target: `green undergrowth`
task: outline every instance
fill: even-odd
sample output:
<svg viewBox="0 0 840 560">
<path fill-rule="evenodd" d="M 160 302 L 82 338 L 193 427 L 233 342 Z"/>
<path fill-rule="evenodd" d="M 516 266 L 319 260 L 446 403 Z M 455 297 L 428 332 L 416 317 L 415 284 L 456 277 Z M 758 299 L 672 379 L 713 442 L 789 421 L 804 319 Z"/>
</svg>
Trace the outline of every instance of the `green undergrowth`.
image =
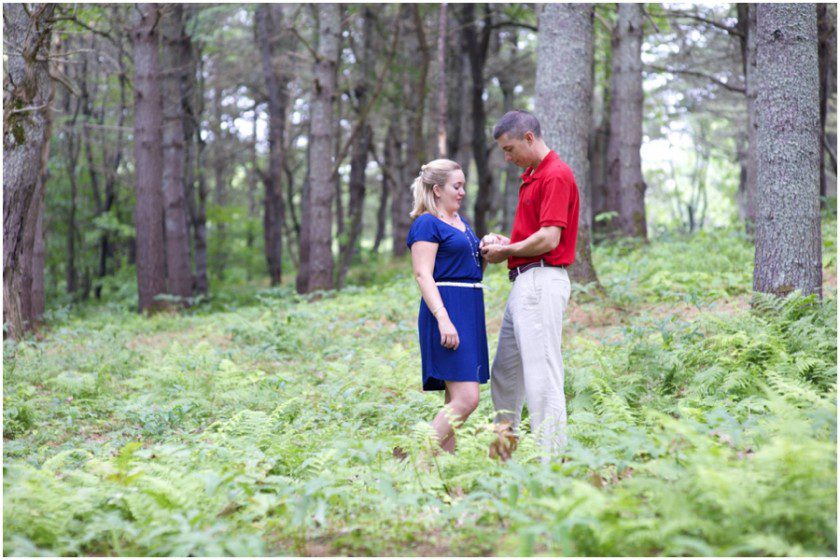
<svg viewBox="0 0 840 560">
<path fill-rule="evenodd" d="M 823 301 L 797 295 L 781 301 L 759 296 L 753 308 L 728 305 L 738 298 L 750 298 L 752 251 L 748 239 L 726 232 L 660 240 L 645 246 L 599 246 L 593 255 L 609 299 L 600 301 L 587 286 L 576 286 L 574 303 L 584 316 L 608 308 L 621 310 L 607 338 L 583 328 L 568 329 L 564 348 L 570 443 L 562 460 L 541 464 L 533 439 L 526 433 L 513 460 L 504 465 L 487 458 L 492 410 L 488 386 L 483 386 L 479 409 L 460 431 L 456 455 L 430 454 L 428 422 L 440 408 L 441 395 L 420 392 L 416 332 L 417 290 L 409 273 L 389 272 L 390 278 L 304 299 L 289 287 L 248 289 L 249 303 L 224 294 L 181 315 L 138 316 L 121 304 L 56 315 L 44 336 L 4 345 L 4 554 L 9 555 L 598 555 L 724 555 L 835 556 L 836 549 L 836 289 L 828 283 Z M 492 356 L 509 283 L 499 267 L 488 270 L 487 312 Z M 825 223 L 826 277 L 835 274 L 833 218 Z M 391 453 L 397 445 L 409 454 L 403 462 Z"/>
</svg>

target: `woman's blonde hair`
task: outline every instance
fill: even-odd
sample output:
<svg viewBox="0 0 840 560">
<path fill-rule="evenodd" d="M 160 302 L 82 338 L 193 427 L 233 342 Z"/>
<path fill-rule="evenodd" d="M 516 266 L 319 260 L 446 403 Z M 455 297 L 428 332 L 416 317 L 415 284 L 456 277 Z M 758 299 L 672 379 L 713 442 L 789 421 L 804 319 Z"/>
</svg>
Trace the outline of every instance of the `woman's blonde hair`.
<svg viewBox="0 0 840 560">
<path fill-rule="evenodd" d="M 446 159 L 436 159 L 422 166 L 421 167 L 420 173 L 411 186 L 414 198 L 414 207 L 410 214 L 411 218 L 415 218 L 425 212 L 429 212 L 436 215 L 437 210 L 433 188 L 436 185 L 443 187 L 446 183 L 451 172 L 461 169 L 461 166 L 456 162 Z"/>
</svg>

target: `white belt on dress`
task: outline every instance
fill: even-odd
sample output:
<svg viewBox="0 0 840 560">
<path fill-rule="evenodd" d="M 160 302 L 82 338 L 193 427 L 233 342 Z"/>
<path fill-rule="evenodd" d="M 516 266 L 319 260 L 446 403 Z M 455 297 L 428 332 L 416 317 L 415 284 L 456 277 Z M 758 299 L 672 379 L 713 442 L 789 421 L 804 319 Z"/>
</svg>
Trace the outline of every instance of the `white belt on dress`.
<svg viewBox="0 0 840 560">
<path fill-rule="evenodd" d="M 445 282 L 436 282 L 436 286 L 447 286 L 460 287 L 471 288 L 486 289 L 487 287 L 481 283 L 471 283 L 453 282 L 449 282 L 443 281 Z"/>
</svg>

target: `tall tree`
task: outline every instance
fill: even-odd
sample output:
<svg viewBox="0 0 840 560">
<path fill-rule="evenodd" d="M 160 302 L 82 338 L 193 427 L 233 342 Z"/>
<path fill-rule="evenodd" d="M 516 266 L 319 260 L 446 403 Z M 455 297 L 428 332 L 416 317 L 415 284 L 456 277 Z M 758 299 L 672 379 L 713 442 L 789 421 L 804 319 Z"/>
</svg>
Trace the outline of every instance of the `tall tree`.
<svg viewBox="0 0 840 560">
<path fill-rule="evenodd" d="M 185 198 L 185 152 L 184 107 L 182 96 L 182 83 L 185 79 L 184 57 L 181 53 L 187 46 L 183 44 L 190 41 L 183 28 L 183 5 L 178 3 L 168 4 L 162 11 L 161 28 L 163 47 L 161 56 L 163 100 L 163 160 L 162 183 L 164 210 L 167 279 L 168 293 L 182 298 L 183 304 L 192 294 L 193 281 L 190 264 L 189 234 Z"/>
<path fill-rule="evenodd" d="M 319 39 L 315 64 L 311 106 L 311 144 L 309 161 L 310 177 L 309 201 L 310 205 L 309 220 L 303 224 L 309 228 L 309 262 L 308 279 L 305 292 L 332 289 L 333 285 L 332 222 L 333 172 L 334 112 L 336 93 L 336 80 L 340 49 L 341 14 L 339 4 L 322 4 L 318 6 L 319 20 Z"/>
<path fill-rule="evenodd" d="M 516 58 L 517 50 L 517 31 L 499 31 L 499 44 L 500 55 L 504 62 L 496 76 L 499 82 L 503 103 L 501 113 L 505 114 L 514 109 L 516 78 L 514 72 L 517 63 Z M 510 162 L 506 164 L 502 163 L 504 170 L 504 189 L 502 199 L 502 212 L 501 231 L 510 232 L 513 224 L 513 220 L 518 200 L 518 190 L 521 183 L 520 178 L 521 172 L 514 163 Z"/>
<path fill-rule="evenodd" d="M 758 208 L 755 236 L 754 290 L 783 296 L 797 289 L 807 294 L 822 294 L 822 270 L 819 196 L 821 143 L 819 105 L 819 70 L 816 8 L 814 4 L 758 4 L 757 9 L 757 73 L 760 81 L 756 98 L 758 190 Z"/>
<path fill-rule="evenodd" d="M 48 177 L 48 163 L 50 147 L 50 142 L 43 142 L 41 153 L 40 171 L 35 192 L 26 221 L 24 240 L 23 283 L 24 288 L 21 294 L 21 305 L 24 315 L 30 323 L 36 321 L 43 315 L 45 308 L 44 277 L 44 223 L 46 182 Z M 48 115 L 46 119 L 46 138 L 51 137 L 52 123 L 52 118 Z M 52 102 L 54 86 L 54 82 L 50 81 L 50 92 L 48 96 L 48 103 Z M 54 50 L 58 48 L 55 35 L 52 40 Z"/>
<path fill-rule="evenodd" d="M 70 188 L 66 230 L 65 274 L 66 294 L 74 295 L 77 288 L 76 250 L 77 225 L 76 224 L 78 181 L 77 171 L 80 153 L 80 140 L 76 125 L 78 119 L 81 103 L 78 95 L 74 95 L 73 91 L 65 86 L 62 95 L 62 107 L 65 120 L 64 139 L 64 159 L 63 163 Z M 71 69 L 74 65 L 65 60 L 64 65 L 64 73 L 68 76 L 72 75 Z M 68 50 L 72 48 L 72 43 L 70 38 L 64 43 Z"/>
<path fill-rule="evenodd" d="M 489 219 L 492 213 L 493 186 L 489 163 L 488 141 L 486 135 L 486 112 L 484 104 L 484 68 L 486 64 L 493 25 L 492 16 L 492 9 L 489 4 L 485 5 L 481 20 L 482 24 L 480 30 L 477 25 L 474 4 L 462 4 L 461 18 L 463 45 L 469 57 L 471 84 L 470 90 L 472 122 L 472 149 L 478 177 L 478 185 L 474 205 L 474 227 L 477 234 L 481 236 L 489 232 Z"/>
<path fill-rule="evenodd" d="M 269 129 L 269 171 L 265 179 L 264 214 L 263 218 L 265 254 L 272 286 L 281 283 L 282 254 L 282 235 L 285 216 L 282 182 L 285 155 L 286 115 L 289 98 L 288 84 L 291 80 L 285 49 L 289 46 L 286 38 L 284 6 L 276 4 L 259 4 L 256 15 L 256 29 L 268 97 Z"/>
<path fill-rule="evenodd" d="M 220 210 L 226 206 L 228 201 L 227 174 L 227 158 L 229 138 L 222 126 L 223 116 L 222 99 L 224 95 L 224 87 L 217 83 L 212 89 L 212 104 L 210 108 L 210 129 L 212 133 L 212 143 L 213 203 Z M 227 262 L 227 227 L 226 220 L 222 218 L 214 221 L 218 251 L 214 252 L 211 264 L 215 275 L 220 279 L 224 279 Z M 213 68 L 221 63 L 219 60 L 212 60 Z"/>
<path fill-rule="evenodd" d="M 836 80 L 836 12 L 832 15 L 829 9 L 829 5 L 824 3 L 817 4 L 819 46 L 818 50 L 820 74 L 820 132 L 821 140 L 825 138 L 828 109 L 828 99 L 836 88 L 832 88 Z M 821 199 L 827 195 L 827 187 L 825 161 L 825 149 L 820 150 L 820 193 Z"/>
<path fill-rule="evenodd" d="M 195 160 L 194 187 L 191 181 L 189 192 L 193 237 L 195 268 L 195 288 L 198 293 L 207 294 L 209 289 L 208 272 L 207 211 L 207 202 L 209 195 L 205 169 L 206 155 L 206 143 L 200 132 L 200 126 L 205 107 L 205 76 L 201 44 L 197 44 L 191 51 L 189 68 L 190 70 L 185 102 L 194 101 L 195 107 L 192 130 L 195 146 Z M 188 91 L 194 87 L 194 92 L 191 96 Z"/>
<path fill-rule="evenodd" d="M 447 105 L 447 85 L 446 62 L 448 17 L 447 12 L 447 5 L 445 2 L 440 4 L 437 44 L 437 65 L 438 75 L 437 90 L 437 157 L 442 158 L 447 156 L 447 131 L 446 122 L 448 110 Z"/>
<path fill-rule="evenodd" d="M 756 218 L 757 206 L 756 131 L 756 111 L 755 106 L 758 77 L 756 73 L 756 4 L 738 4 L 738 28 L 741 33 L 740 37 L 747 109 L 746 156 L 744 160 L 742 184 L 743 215 L 746 231 L 752 233 Z"/>
<path fill-rule="evenodd" d="M 395 181 L 392 199 L 392 251 L 395 256 L 402 256 L 408 251 L 405 243 L 411 224 L 412 193 L 409 187 L 425 162 L 424 110 L 426 100 L 429 57 L 422 21 L 419 14 L 419 5 L 415 4 L 402 8 L 399 13 L 405 20 L 402 28 L 412 30 L 405 34 L 403 42 L 405 62 L 398 76 L 402 78 L 402 98 L 392 107 L 393 115 L 385 146 L 385 166 L 394 171 Z"/>
<path fill-rule="evenodd" d="M 598 4 L 594 7 L 597 25 L 593 28 L 594 41 L 593 72 L 593 104 L 592 127 L 593 132 L 590 143 L 590 200 L 593 219 L 591 225 L 594 232 L 604 232 L 608 234 L 618 229 L 618 219 L 600 219 L 596 221 L 594 217 L 610 212 L 618 212 L 618 208 L 609 206 L 617 201 L 608 197 L 607 174 L 607 155 L 610 133 L 610 110 L 611 100 L 610 91 L 612 56 L 612 38 L 613 28 L 609 22 L 609 18 L 614 15 L 615 7 L 607 4 Z"/>
<path fill-rule="evenodd" d="M 588 153 L 590 138 L 592 88 L 593 28 L 593 4 L 546 4 L 539 15 L 539 27 L 535 108 L 543 126 L 545 140 L 572 169 L 579 189 L 579 219 L 575 261 L 570 273 L 574 281 L 585 284 L 599 281 L 591 258 L 591 217 L 589 167 Z"/>
<path fill-rule="evenodd" d="M 48 109 L 52 91 L 47 59 L 51 42 L 52 18 L 56 4 L 6 4 L 3 9 L 5 49 L 3 146 L 4 156 L 3 174 L 4 228 L 3 232 L 4 322 L 8 327 L 7 335 L 18 339 L 32 324 L 31 307 L 27 310 L 22 309 L 23 292 L 31 290 L 31 285 L 24 285 L 24 275 L 31 262 L 33 247 L 25 247 L 26 228 L 31 227 L 32 204 L 37 204 L 36 196 L 42 173 L 44 144 L 48 143 Z"/>
<path fill-rule="evenodd" d="M 643 6 L 639 4 L 618 4 L 618 20 L 613 32 L 610 131 L 608 151 L 608 196 L 612 196 L 611 208 L 618 208 L 620 229 L 625 236 L 647 239 L 647 232 L 644 199 L 646 186 L 641 172 L 641 155 L 643 103 L 641 52 L 643 30 Z"/>
<path fill-rule="evenodd" d="M 353 258 L 357 250 L 363 226 L 363 215 L 366 192 L 366 172 L 373 135 L 373 130 L 366 113 L 367 106 L 374 92 L 372 90 L 375 84 L 374 67 L 375 54 L 373 50 L 374 30 L 374 15 L 372 9 L 366 6 L 361 12 L 361 28 L 362 48 L 357 53 L 356 73 L 353 94 L 355 105 L 358 131 L 353 142 L 349 183 L 350 197 L 348 205 L 348 228 L 346 234 L 346 241 L 341 244 L 341 256 L 339 272 L 338 287 L 343 286 Z"/>
<path fill-rule="evenodd" d="M 135 218 L 136 240 L 136 258 L 140 311 L 153 310 L 162 306 L 154 298 L 165 292 L 165 262 L 163 232 L 162 180 L 162 100 L 160 84 L 160 68 L 158 54 L 158 29 L 159 9 L 157 4 L 137 4 L 134 8 L 132 34 L 134 44 L 135 86 L 135 163 L 136 197 Z"/>
</svg>

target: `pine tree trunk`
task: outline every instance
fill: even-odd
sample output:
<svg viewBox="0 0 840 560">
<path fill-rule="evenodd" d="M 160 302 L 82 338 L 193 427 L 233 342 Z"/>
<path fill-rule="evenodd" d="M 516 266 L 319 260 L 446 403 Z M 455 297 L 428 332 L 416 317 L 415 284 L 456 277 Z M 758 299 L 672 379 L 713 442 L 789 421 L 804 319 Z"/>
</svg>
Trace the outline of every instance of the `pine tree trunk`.
<svg viewBox="0 0 840 560">
<path fill-rule="evenodd" d="M 641 48 L 643 32 L 643 9 L 641 4 L 618 4 L 618 18 L 613 35 L 610 131 L 610 144 L 608 150 L 608 192 L 611 197 L 609 207 L 617 207 L 619 214 L 619 225 L 624 236 L 646 239 L 647 233 L 644 200 L 646 186 L 642 177 L 640 152 L 642 137 L 643 98 L 642 81 Z"/>
<path fill-rule="evenodd" d="M 608 162 L 607 157 L 610 134 L 610 107 L 611 101 L 610 88 L 612 55 L 611 46 L 600 52 L 596 50 L 593 57 L 593 106 L 592 126 L 593 132 L 590 142 L 590 184 L 592 215 L 593 219 L 591 223 L 593 233 L 603 233 L 608 235 L 617 228 L 618 222 L 616 219 L 595 221 L 595 217 L 611 211 L 618 212 L 618 207 L 611 208 L 608 192 L 607 177 Z M 599 33 L 609 33 L 600 26 L 595 26 L 593 36 L 594 43 L 598 44 Z M 595 57 L 599 57 L 597 67 L 603 69 L 603 78 L 599 80 L 599 76 L 595 74 Z M 597 87 L 600 94 L 596 96 L 595 91 Z M 596 5 L 595 10 L 600 9 Z"/>
<path fill-rule="evenodd" d="M 756 108 L 755 103 L 759 77 L 756 72 L 756 4 L 738 4 L 739 26 L 743 34 L 741 41 L 747 108 L 747 123 L 746 158 L 744 164 L 744 192 L 745 206 L 744 218 L 746 233 L 753 234 L 757 213 L 757 195 L 758 189 L 756 147 L 757 143 L 756 132 Z"/>
<path fill-rule="evenodd" d="M 571 168 L 578 186 L 580 205 L 575 261 L 570 271 L 573 281 L 584 284 L 599 282 L 591 259 L 591 243 L 589 189 L 589 166 L 588 153 L 591 119 L 593 36 L 593 8 L 591 4 L 548 4 L 543 7 L 539 19 L 538 53 L 535 92 L 535 108 L 542 125 L 544 139 Z"/>
<path fill-rule="evenodd" d="M 784 296 L 795 290 L 822 296 L 822 268 L 819 200 L 820 162 L 819 68 L 816 8 L 814 4 L 758 4 L 757 9 L 757 59 L 756 70 L 759 80 L 756 102 L 758 189 L 758 210 L 756 223 L 754 285 L 756 291 Z"/>
<path fill-rule="evenodd" d="M 63 94 L 63 109 L 64 115 L 72 115 L 66 123 L 64 132 L 65 138 L 64 144 L 65 148 L 64 159 L 65 170 L 70 186 L 70 193 L 66 227 L 67 231 L 66 239 L 65 270 L 66 293 L 74 296 L 77 289 L 76 250 L 76 202 L 78 187 L 77 169 L 80 149 L 80 139 L 76 128 L 80 107 L 80 99 L 64 87 Z M 65 74 L 69 76 L 71 65 L 65 64 Z M 68 50 L 71 45 L 67 44 Z"/>
<path fill-rule="evenodd" d="M 462 49 L 462 42 L 458 34 L 453 33 L 451 37 L 447 37 L 448 62 L 447 75 L 447 98 L 452 101 L 447 103 L 447 157 L 461 164 L 466 175 L 467 168 L 461 154 L 462 122 L 464 120 L 463 109 L 465 96 L 464 89 L 465 84 L 463 63 L 465 59 Z"/>
<path fill-rule="evenodd" d="M 285 210 L 282 180 L 285 155 L 286 115 L 289 98 L 288 87 L 291 77 L 286 69 L 287 61 L 277 59 L 284 54 L 284 21 L 283 6 L 260 4 L 257 10 L 256 25 L 264 75 L 268 92 L 269 132 L 269 171 L 265 186 L 264 209 L 264 249 L 272 285 L 279 285 L 282 279 L 282 258 L 283 228 L 285 217 Z"/>
<path fill-rule="evenodd" d="M 296 279 L 296 289 L 298 293 L 306 293 L 309 282 L 310 258 L 310 233 L 311 185 L 311 168 L 309 164 L 312 160 L 311 155 L 312 145 L 311 141 L 307 143 L 306 159 L 308 163 L 306 173 L 301 190 L 301 229 L 299 237 L 299 258 L 298 273 Z M 307 137 L 312 139 L 312 122 L 311 118 L 308 124 Z"/>
<path fill-rule="evenodd" d="M 39 320 L 43 315 L 46 307 L 44 282 L 45 266 L 45 234 L 44 230 L 46 185 L 49 177 L 50 138 L 52 137 L 52 130 L 53 120 L 52 115 L 48 111 L 46 119 L 45 141 L 42 146 L 41 153 L 40 171 L 30 217 L 32 224 L 32 244 L 30 265 L 31 269 L 30 276 L 31 280 L 30 285 L 30 315 L 33 322 Z M 55 92 L 55 82 L 50 80 L 49 85 L 48 102 L 52 104 Z M 59 51 L 58 36 L 54 35 L 50 38 L 52 45 L 50 50 Z"/>
<path fill-rule="evenodd" d="M 392 254 L 397 257 L 405 255 L 407 251 L 406 240 L 412 221 L 409 215 L 413 206 L 413 197 L 410 187 L 414 179 L 419 174 L 422 163 L 420 151 L 422 147 L 422 120 L 418 120 L 417 115 L 422 112 L 420 98 L 425 90 L 424 86 L 411 79 L 413 72 L 401 68 L 402 96 L 401 105 L 392 107 L 393 112 L 384 149 L 385 165 L 395 178 L 392 193 Z M 416 28 L 410 23 L 412 18 L 411 10 L 403 9 L 402 15 L 407 21 L 400 27 L 407 31 L 403 43 L 405 66 L 416 67 L 418 63 L 417 57 L 420 47 Z"/>
<path fill-rule="evenodd" d="M 206 142 L 201 138 L 200 125 L 204 111 L 204 103 L 205 93 L 203 64 L 200 49 L 191 49 L 191 83 L 196 83 L 195 93 L 191 98 L 195 100 L 195 130 L 194 135 L 196 148 L 195 177 L 197 199 L 195 203 L 195 211 L 193 219 L 194 253 L 195 265 L 195 289 L 197 293 L 206 295 L 209 291 L 207 246 L 207 221 L 206 206 L 209 193 L 209 189 L 207 185 L 205 169 L 206 155 Z"/>
<path fill-rule="evenodd" d="M 439 14 L 437 45 L 437 61 L 438 79 L 437 84 L 438 88 L 437 97 L 437 158 L 445 158 L 447 155 L 447 115 L 448 111 L 447 102 L 447 75 L 446 70 L 447 32 L 448 20 L 446 3 L 440 3 Z"/>
<path fill-rule="evenodd" d="M 47 160 L 49 143 L 47 141 L 43 169 L 36 195 L 38 206 L 34 231 L 34 235 L 31 266 L 32 266 L 31 279 L 31 312 L 33 320 L 38 321 L 43 315 L 46 308 L 44 279 L 45 269 L 45 233 L 44 229 L 45 213 L 45 196 L 47 175 Z"/>
<path fill-rule="evenodd" d="M 31 276 L 32 247 L 26 248 L 26 228 L 36 229 L 31 222 L 33 205 L 37 203 L 38 182 L 41 178 L 45 145 L 49 142 L 48 107 L 52 90 L 48 70 L 48 52 L 51 42 L 51 18 L 56 4 L 30 4 L 27 12 L 22 4 L 7 4 L 3 6 L 4 18 L 4 59 L 3 193 L 4 227 L 3 234 L 4 322 L 8 328 L 6 335 L 17 340 L 32 326 L 31 303 L 26 310 L 22 308 L 24 293 L 31 291 L 31 285 L 24 285 L 24 276 Z"/>
<path fill-rule="evenodd" d="M 318 57 L 314 71 L 314 86 L 312 100 L 310 168 L 310 220 L 303 225 L 309 225 L 309 274 L 306 292 L 332 289 L 334 263 L 332 251 L 332 200 L 334 188 L 332 147 L 335 135 L 334 124 L 334 113 L 341 24 L 340 6 L 335 4 L 322 4 L 318 6 L 319 16 L 319 36 Z"/>
<path fill-rule="evenodd" d="M 357 251 L 363 226 L 364 201 L 366 194 L 366 171 L 373 132 L 369 122 L 364 122 L 354 142 L 352 150 L 349 184 L 350 197 L 348 207 L 348 222 L 347 241 L 342 246 L 338 286 L 342 287 L 354 256 Z M 361 59 L 357 64 L 358 75 L 356 76 L 355 95 L 359 114 L 368 103 L 373 84 L 371 82 L 374 78 L 374 54 L 373 50 L 374 18 L 371 8 L 367 7 L 362 12 L 363 22 Z"/>
<path fill-rule="evenodd" d="M 227 152 L 226 135 L 222 128 L 222 105 L 223 87 L 217 84 L 213 89 L 212 118 L 210 122 L 213 136 L 212 149 L 213 193 L 213 204 L 221 211 L 227 204 L 226 164 Z M 227 263 L 227 225 L 224 216 L 214 222 L 216 233 L 216 240 L 215 246 L 219 249 L 214 252 L 213 268 L 215 277 L 224 280 Z"/>
<path fill-rule="evenodd" d="M 818 3 L 817 8 L 819 45 L 818 46 L 819 68 L 820 81 L 819 85 L 820 105 L 820 139 L 825 138 L 828 100 L 831 94 L 829 86 L 832 74 L 836 71 L 836 62 L 831 59 L 831 45 L 836 42 L 836 23 L 829 17 L 827 4 Z M 825 150 L 820 148 L 820 187 L 821 207 L 827 192 L 827 181 L 825 163 Z"/>
<path fill-rule="evenodd" d="M 384 169 L 382 169 L 382 176 L 379 203 L 377 211 L 377 225 L 374 243 L 372 251 L 377 253 L 381 244 L 385 237 L 386 233 L 388 209 L 388 204 L 390 197 L 390 193 L 392 188 L 390 178 L 390 174 Z M 387 143 L 388 139 L 387 136 L 384 143 Z"/>
<path fill-rule="evenodd" d="M 167 277 L 168 293 L 180 297 L 185 305 L 192 294 L 192 278 L 189 254 L 189 237 L 185 199 L 185 133 L 183 125 L 183 109 L 181 85 L 183 76 L 181 55 L 182 43 L 188 41 L 183 26 L 183 5 L 175 3 L 167 6 L 160 21 L 163 42 L 162 57 L 163 117 L 163 167 L 162 178 L 164 209 Z"/>
<path fill-rule="evenodd" d="M 164 306 L 154 300 L 156 296 L 165 293 L 165 264 L 163 228 L 162 181 L 162 105 L 157 30 L 158 4 L 138 4 L 133 19 L 133 28 L 135 72 L 135 159 L 136 203 L 135 214 L 137 271 L 140 311 L 153 311 Z"/>
<path fill-rule="evenodd" d="M 476 28 L 475 4 L 462 4 L 462 20 L 464 44 L 470 63 L 470 89 L 472 124 L 472 147 L 473 157 L 476 164 L 478 186 L 474 200 L 474 228 L 477 235 L 482 236 L 489 232 L 488 222 L 492 214 L 493 187 L 488 158 L 486 131 L 486 115 L 483 98 L 484 88 L 484 68 L 487 57 L 491 26 L 490 7 L 485 9 L 481 34 Z"/>
<path fill-rule="evenodd" d="M 511 232 L 514 216 L 518 202 L 519 187 L 521 183 L 521 171 L 513 162 L 503 163 L 505 180 L 502 201 L 502 216 L 501 229 L 507 236 Z M 515 89 L 516 81 L 509 71 L 504 71 L 497 74 L 502 94 L 503 104 L 502 114 L 505 114 L 514 109 Z M 516 57 L 517 47 L 517 36 L 516 32 L 510 32 L 508 45 L 501 45 L 502 51 L 508 53 L 504 55 L 509 68 L 512 64 L 511 58 Z"/>
<path fill-rule="evenodd" d="M 124 43 L 122 35 L 117 37 L 118 51 L 117 60 L 119 67 L 119 103 L 116 138 L 112 159 L 107 157 L 109 151 L 105 145 L 102 153 L 107 163 L 105 171 L 104 198 L 102 212 L 107 214 L 115 207 L 117 200 L 117 188 L 118 172 L 123 158 L 124 142 L 124 128 L 127 111 L 127 80 Z M 114 248 L 108 233 L 104 231 L 99 240 L 99 261 L 97 274 L 99 278 L 104 278 L 108 272 L 108 259 L 114 260 Z M 97 300 L 101 295 L 101 283 L 97 283 L 95 290 Z"/>
</svg>

